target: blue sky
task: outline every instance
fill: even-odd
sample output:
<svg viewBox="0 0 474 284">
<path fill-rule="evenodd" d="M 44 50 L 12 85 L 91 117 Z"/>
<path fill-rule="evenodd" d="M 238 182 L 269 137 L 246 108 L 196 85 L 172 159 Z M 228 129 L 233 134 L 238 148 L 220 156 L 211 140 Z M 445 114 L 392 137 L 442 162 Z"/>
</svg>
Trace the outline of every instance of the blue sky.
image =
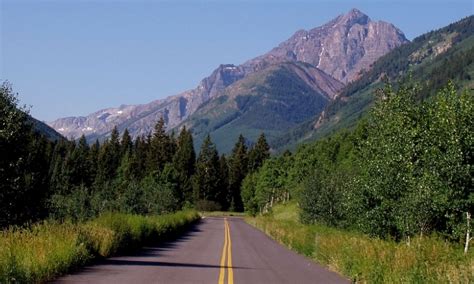
<svg viewBox="0 0 474 284">
<path fill-rule="evenodd" d="M 102 108 L 128 104 L 145 103 L 193 88 L 218 65 L 222 63 L 238 64 L 267 51 L 289 37 L 299 29 L 309 29 L 320 25 L 352 8 L 357 8 L 375 20 L 382 20 L 394 23 L 410 40 L 423 33 L 446 25 L 463 17 L 473 15 L 473 0 L 429 1 L 404 0 L 392 1 L 259 1 L 123 1 L 101 0 L 92 1 L 72 0 L 41 1 L 0 0 L 0 81 L 8 80 L 19 95 L 21 102 L 32 106 L 31 113 L 37 118 L 47 121 L 66 116 L 85 115 Z"/>
</svg>

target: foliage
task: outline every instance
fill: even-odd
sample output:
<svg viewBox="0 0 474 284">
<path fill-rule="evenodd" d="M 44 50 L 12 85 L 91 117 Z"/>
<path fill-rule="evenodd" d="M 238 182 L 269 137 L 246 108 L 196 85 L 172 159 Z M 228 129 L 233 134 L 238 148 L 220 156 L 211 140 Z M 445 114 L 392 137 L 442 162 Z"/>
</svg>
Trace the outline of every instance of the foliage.
<svg viewBox="0 0 474 284">
<path fill-rule="evenodd" d="M 45 216 L 45 207 L 48 196 L 48 178 L 47 180 L 49 157 L 51 153 L 51 148 L 46 139 L 35 133 L 29 120 L 25 107 L 18 107 L 18 101 L 9 84 L 5 83 L 0 86 L 0 194 L 0 227 L 39 219 Z"/>
<path fill-rule="evenodd" d="M 312 144 L 300 147 L 293 157 L 275 157 L 267 160 L 259 170 L 247 177 L 243 184 L 242 196 L 246 210 L 252 213 L 269 211 L 276 201 L 285 201 L 285 193 L 297 199 L 301 209 L 300 218 L 305 223 L 315 223 L 351 229 L 382 238 L 410 241 L 416 235 L 428 235 L 435 232 L 455 242 L 462 242 L 467 230 L 464 215 L 473 209 L 472 159 L 474 124 L 474 98 L 469 92 L 458 93 L 451 82 L 434 97 L 418 102 L 419 87 L 415 85 L 403 85 L 396 90 L 389 85 L 378 94 L 379 98 L 370 115 L 352 132 L 343 132 Z"/>
</svg>

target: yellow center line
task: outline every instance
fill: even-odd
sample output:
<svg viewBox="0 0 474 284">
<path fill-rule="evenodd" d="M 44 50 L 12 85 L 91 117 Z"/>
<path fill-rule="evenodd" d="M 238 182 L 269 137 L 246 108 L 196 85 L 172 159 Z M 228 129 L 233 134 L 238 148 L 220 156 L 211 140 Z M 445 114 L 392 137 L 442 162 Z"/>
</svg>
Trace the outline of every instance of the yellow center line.
<svg viewBox="0 0 474 284">
<path fill-rule="evenodd" d="M 223 249 L 220 263 L 219 284 L 224 284 L 225 280 L 225 261 L 227 255 L 227 269 L 228 273 L 227 282 L 229 284 L 233 284 L 233 280 L 232 257 L 232 245 L 230 235 L 230 227 L 226 218 L 224 220 L 224 234 L 225 232 L 224 241 L 224 245 Z"/>
<path fill-rule="evenodd" d="M 224 229 L 224 235 L 225 233 L 224 240 L 224 244 L 221 258 L 220 265 L 219 282 L 217 283 L 221 284 L 224 284 L 225 272 L 225 261 L 227 249 L 227 231 L 226 229 L 227 221 L 225 218 Z"/>
<path fill-rule="evenodd" d="M 233 277 L 232 258 L 232 244 L 230 234 L 230 227 L 226 219 L 227 230 L 228 242 L 228 260 L 227 264 L 228 268 L 228 284 L 233 284 Z"/>
</svg>

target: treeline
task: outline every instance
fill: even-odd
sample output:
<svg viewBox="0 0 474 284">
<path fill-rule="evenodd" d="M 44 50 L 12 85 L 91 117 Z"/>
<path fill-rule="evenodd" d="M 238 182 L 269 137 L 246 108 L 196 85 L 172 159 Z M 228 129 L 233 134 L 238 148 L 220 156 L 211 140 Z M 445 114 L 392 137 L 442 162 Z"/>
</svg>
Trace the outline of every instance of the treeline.
<svg viewBox="0 0 474 284">
<path fill-rule="evenodd" d="M 306 223 L 321 223 L 337 227 L 356 230 L 375 236 L 409 241 L 411 236 L 431 234 L 435 232 L 455 241 L 465 240 L 469 227 L 468 222 L 474 207 L 473 162 L 474 138 L 474 99 L 469 90 L 459 94 L 451 83 L 436 95 L 419 103 L 418 96 L 419 88 L 415 86 L 402 86 L 395 90 L 388 86 L 378 94 L 378 100 L 367 119 L 359 123 L 357 128 L 351 132 L 346 131 L 309 145 L 301 146 L 293 156 L 288 154 L 270 159 L 256 172 L 244 179 L 242 193 L 245 209 L 253 213 L 270 211 L 273 204 L 295 198 L 301 209 L 301 220 Z"/>
<path fill-rule="evenodd" d="M 163 119 L 158 121 L 152 133 L 133 140 L 126 129 L 121 136 L 115 127 L 110 137 L 102 143 L 97 142 L 89 146 L 83 136 L 77 141 L 60 140 L 55 142 L 49 141 L 36 132 L 27 118 L 26 110 L 18 106 L 18 101 L 10 86 L 4 84 L 0 89 L 0 156 L 0 226 L 5 227 L 9 225 L 21 224 L 46 218 L 82 220 L 91 218 L 105 212 L 118 212 L 138 214 L 161 214 L 175 211 L 184 208 L 195 208 L 201 210 L 228 210 L 243 211 L 240 189 L 241 183 L 248 172 L 255 171 L 269 155 L 269 148 L 263 133 L 256 144 L 249 148 L 244 137 L 240 136 L 230 156 L 219 155 L 209 135 L 202 144 L 199 154 L 195 154 L 192 133 L 183 127 L 178 135 L 165 132 L 165 123 Z"/>
</svg>

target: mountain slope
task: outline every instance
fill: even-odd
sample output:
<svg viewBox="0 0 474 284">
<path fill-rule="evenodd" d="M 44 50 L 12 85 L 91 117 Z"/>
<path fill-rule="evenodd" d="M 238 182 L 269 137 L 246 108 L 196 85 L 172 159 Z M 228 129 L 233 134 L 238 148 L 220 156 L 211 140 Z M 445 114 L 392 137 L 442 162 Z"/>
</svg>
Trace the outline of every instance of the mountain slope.
<svg viewBox="0 0 474 284">
<path fill-rule="evenodd" d="M 33 126 L 36 131 L 37 132 L 42 135 L 46 138 L 51 141 L 55 141 L 65 139 L 64 137 L 55 130 L 49 126 L 45 123 L 38 120 L 30 116 L 29 117 L 29 118 Z"/>
<path fill-rule="evenodd" d="M 400 80 L 405 80 L 411 75 L 411 81 L 423 83 L 420 95 L 420 99 L 431 95 L 446 84 L 448 80 L 452 80 L 461 89 L 466 89 L 472 92 L 474 85 L 472 78 L 474 78 L 474 15 L 445 27 L 425 34 L 414 39 L 412 43 L 406 44 L 395 49 L 375 62 L 370 70 L 366 72 L 357 80 L 347 85 L 341 92 L 335 100 L 329 103 L 322 114 L 301 124 L 273 141 L 273 146 L 279 148 L 293 147 L 297 144 L 323 137 L 340 129 L 354 126 L 370 107 L 374 100 L 374 92 L 379 88 L 383 87 L 383 77 L 396 84 Z"/>
<path fill-rule="evenodd" d="M 84 117 L 75 117 L 61 118 L 49 124 L 64 136 L 76 138 L 85 133 L 89 140 L 106 138 L 115 125 L 120 130 L 127 128 L 134 137 L 148 133 L 160 117 L 164 117 L 168 129 L 174 128 L 181 124 L 208 101 L 221 96 L 230 85 L 251 75 L 283 62 L 295 62 L 299 61 L 309 63 L 342 82 L 349 82 L 358 76 L 361 70 L 367 69 L 373 61 L 393 48 L 407 42 L 403 34 L 395 27 L 388 23 L 371 21 L 368 16 L 353 8 L 349 13 L 339 16 L 323 26 L 307 31 L 299 31 L 268 53 L 248 61 L 241 65 L 237 66 L 231 64 L 221 65 L 209 76 L 203 79 L 196 88 L 171 97 L 142 105 L 122 106 L 118 108 L 104 109 Z"/>
<path fill-rule="evenodd" d="M 368 69 L 374 61 L 394 48 L 408 42 L 403 33 L 392 24 L 381 21 L 374 21 L 357 9 L 352 9 L 348 14 L 341 15 L 324 25 L 307 31 L 303 30 L 298 31 L 294 35 L 266 54 L 246 62 L 243 66 L 252 66 L 255 70 L 267 65 L 287 61 L 300 61 L 309 63 L 344 83 L 354 80 L 362 70 Z"/>
<path fill-rule="evenodd" d="M 240 133 L 250 140 L 255 141 L 260 133 L 264 132 L 270 137 L 275 137 L 309 118 L 319 113 L 343 86 L 343 84 L 310 64 L 299 62 L 288 62 L 273 65 L 261 71 L 252 74 L 228 87 L 221 96 L 211 100 L 200 108 L 187 120 L 183 124 L 194 133 L 197 146 L 203 140 L 206 135 L 210 133 L 220 152 L 229 152 Z"/>
</svg>

